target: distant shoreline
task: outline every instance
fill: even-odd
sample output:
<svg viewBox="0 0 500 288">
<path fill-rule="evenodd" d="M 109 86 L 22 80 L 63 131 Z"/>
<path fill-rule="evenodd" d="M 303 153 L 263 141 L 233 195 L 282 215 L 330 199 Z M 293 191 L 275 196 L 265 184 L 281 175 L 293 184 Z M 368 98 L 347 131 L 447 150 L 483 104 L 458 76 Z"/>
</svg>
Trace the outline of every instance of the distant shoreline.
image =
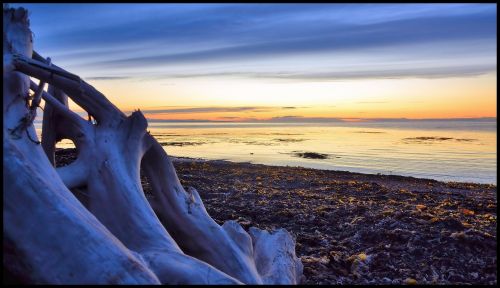
<svg viewBox="0 0 500 288">
<path fill-rule="evenodd" d="M 355 118 L 317 117 L 278 117 L 274 118 L 261 120 L 257 119 L 234 121 L 229 120 L 221 121 L 223 120 L 191 119 L 182 120 L 178 119 L 160 119 L 148 118 L 148 122 L 158 122 L 181 123 L 203 122 L 212 123 L 269 123 L 282 124 L 295 123 L 299 124 L 304 123 L 312 124 L 317 123 L 317 124 L 332 123 L 365 123 L 388 122 L 423 122 L 430 121 L 434 122 L 439 121 L 460 121 L 483 122 L 496 122 L 498 118 L 494 117 L 461 118 L 424 118 L 420 119 L 406 118 Z"/>
<path fill-rule="evenodd" d="M 144 113 L 149 123 L 164 123 L 179 124 L 183 123 L 190 124 L 196 123 L 217 124 L 279 124 L 362 124 L 396 122 L 458 122 L 497 122 L 497 117 L 456 118 L 424 118 L 420 119 L 404 118 L 339 118 L 331 117 L 327 118 L 315 117 L 280 117 L 268 119 L 256 119 L 233 121 L 235 120 L 220 120 L 198 119 L 162 119 L 148 118 L 146 113 Z M 35 121 L 35 123 L 42 123 L 42 117 L 38 117 Z M 82 117 L 86 116 L 87 112 L 76 111 L 76 113 L 80 113 Z M 130 111 L 126 111 L 126 115 L 132 112 Z"/>
</svg>

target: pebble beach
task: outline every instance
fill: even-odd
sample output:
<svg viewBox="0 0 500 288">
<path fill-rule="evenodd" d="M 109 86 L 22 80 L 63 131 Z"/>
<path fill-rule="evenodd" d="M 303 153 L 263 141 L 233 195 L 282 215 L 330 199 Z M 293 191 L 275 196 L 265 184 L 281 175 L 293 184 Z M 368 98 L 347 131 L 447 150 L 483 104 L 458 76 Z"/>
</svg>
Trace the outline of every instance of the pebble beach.
<svg viewBox="0 0 500 288">
<path fill-rule="evenodd" d="M 497 185 L 452 182 L 448 182 L 391 175 L 366 174 L 295 167 L 285 167 L 223 161 L 171 157 L 183 187 L 193 186 L 198 191 L 210 216 L 219 224 L 229 220 L 236 220 L 246 229 L 252 226 L 270 230 L 285 227 L 296 239 L 296 253 L 304 265 L 304 284 L 497 284 Z M 56 152 L 56 162 L 58 166 L 68 165 L 76 156 L 74 149 L 61 149 Z M 148 179 L 141 177 L 143 188 L 147 197 L 151 197 Z"/>
</svg>

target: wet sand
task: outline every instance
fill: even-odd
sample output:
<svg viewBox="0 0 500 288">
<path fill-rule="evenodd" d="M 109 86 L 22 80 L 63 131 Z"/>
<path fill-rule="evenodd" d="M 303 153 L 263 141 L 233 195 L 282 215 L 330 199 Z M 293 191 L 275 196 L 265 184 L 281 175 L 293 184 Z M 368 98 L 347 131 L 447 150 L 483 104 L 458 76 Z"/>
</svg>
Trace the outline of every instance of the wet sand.
<svg viewBox="0 0 500 288">
<path fill-rule="evenodd" d="M 286 228 L 296 239 L 296 252 L 304 264 L 305 284 L 497 284 L 496 234 L 497 214 L 497 187 L 493 185 L 447 182 L 391 175 L 379 175 L 290 167 L 281 167 L 223 161 L 208 161 L 186 158 L 172 158 L 182 185 L 197 188 L 208 212 L 220 224 L 227 220 L 237 220 L 246 230 L 253 225 L 262 229 Z M 74 149 L 57 150 L 56 159 L 58 165 L 65 165 L 74 159 Z M 142 180 L 145 193 L 151 198 L 148 181 L 143 176 Z"/>
</svg>

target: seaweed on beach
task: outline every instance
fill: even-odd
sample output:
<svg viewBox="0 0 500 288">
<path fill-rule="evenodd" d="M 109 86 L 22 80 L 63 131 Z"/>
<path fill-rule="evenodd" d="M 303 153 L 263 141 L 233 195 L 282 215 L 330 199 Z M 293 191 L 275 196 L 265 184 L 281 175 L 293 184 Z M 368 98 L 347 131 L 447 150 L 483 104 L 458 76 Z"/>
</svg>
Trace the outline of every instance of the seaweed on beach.
<svg viewBox="0 0 500 288">
<path fill-rule="evenodd" d="M 330 155 L 328 154 L 313 152 L 294 151 L 291 154 L 296 157 L 298 157 L 308 159 L 326 159 L 330 158 Z"/>
<path fill-rule="evenodd" d="M 252 226 L 269 230 L 280 227 L 287 229 L 296 240 L 296 252 L 304 264 L 305 284 L 497 284 L 497 185 L 439 181 L 392 175 L 379 175 L 290 167 L 270 166 L 222 161 L 207 161 L 185 158 L 180 161 L 173 157 L 173 163 L 183 187 L 193 186 L 197 189 L 209 214 L 219 225 L 228 220 L 236 220 L 247 230 Z M 62 158 L 70 161 L 72 151 L 56 151 L 57 165 L 64 165 Z M 141 180 L 146 197 L 153 197 L 148 179 L 142 176 Z"/>
</svg>

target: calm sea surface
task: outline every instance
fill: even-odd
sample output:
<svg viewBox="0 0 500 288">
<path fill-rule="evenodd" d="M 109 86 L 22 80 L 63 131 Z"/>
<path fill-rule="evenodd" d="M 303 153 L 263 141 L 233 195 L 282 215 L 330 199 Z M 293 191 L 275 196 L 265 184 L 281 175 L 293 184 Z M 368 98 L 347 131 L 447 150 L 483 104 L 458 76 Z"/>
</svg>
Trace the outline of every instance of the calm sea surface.
<svg viewBox="0 0 500 288">
<path fill-rule="evenodd" d="M 392 174 L 439 180 L 496 184 L 497 158 L 496 141 L 496 121 L 434 121 L 400 122 L 390 122 L 313 124 L 281 123 L 170 123 L 150 122 L 148 129 L 164 147 L 168 155 L 209 159 L 222 159 L 237 162 L 247 162 L 271 165 L 293 166 L 367 173 Z M 312 152 L 326 154 L 327 159 L 307 159 L 299 157 L 305 152 Z M 61 147 L 74 147 L 71 141 L 63 140 L 56 146 Z"/>
</svg>

